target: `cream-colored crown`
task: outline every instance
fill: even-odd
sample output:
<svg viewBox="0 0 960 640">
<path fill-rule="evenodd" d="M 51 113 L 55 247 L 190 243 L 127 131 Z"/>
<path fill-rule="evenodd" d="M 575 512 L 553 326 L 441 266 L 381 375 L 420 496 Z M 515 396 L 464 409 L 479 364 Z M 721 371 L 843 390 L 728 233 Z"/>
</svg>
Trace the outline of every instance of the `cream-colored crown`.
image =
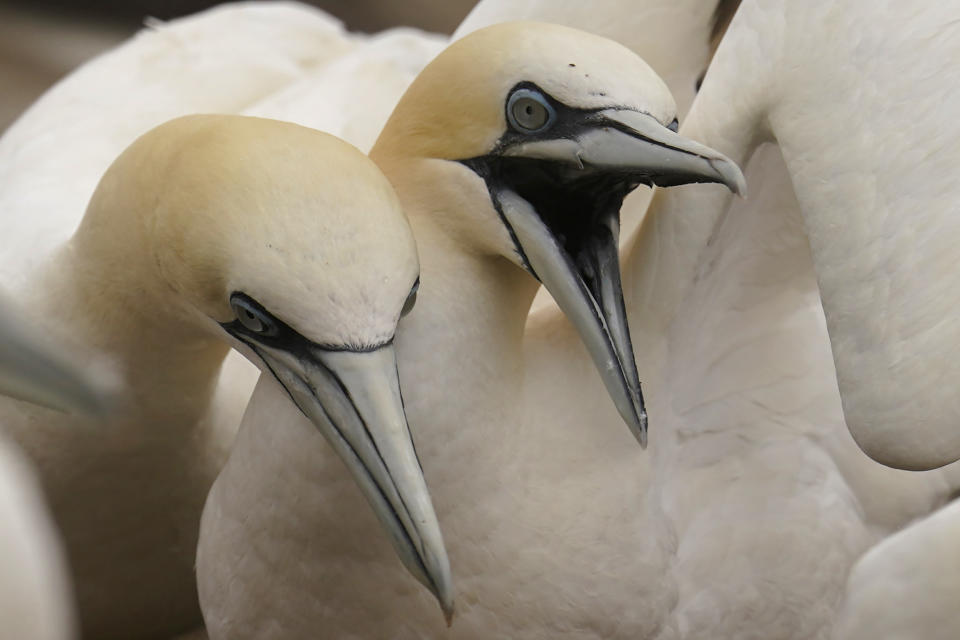
<svg viewBox="0 0 960 640">
<path fill-rule="evenodd" d="M 452 44 L 425 68 L 403 96 L 384 129 L 371 155 L 406 155 L 446 159 L 466 159 L 488 153 L 506 129 L 505 105 L 509 90 L 520 82 L 533 82 L 556 99 L 568 106 L 587 109 L 621 107 L 644 111 L 667 125 L 675 116 L 676 108 L 667 86 L 644 61 L 628 49 L 611 40 L 564 26 L 533 22 L 510 22 L 481 29 Z"/>
<path fill-rule="evenodd" d="M 401 306 L 419 270 L 413 237 L 391 186 L 374 164 L 356 149 L 333 136 L 288 123 L 251 117 L 210 115 L 185 117 L 166 123 L 142 136 L 115 161 L 99 185 L 75 241 L 93 259 L 116 260 L 115 268 L 148 271 L 171 291 L 219 323 L 232 320 L 229 295 L 239 290 L 255 298 L 274 314 L 314 341 L 333 344 L 367 344 L 391 338 Z"/>
</svg>

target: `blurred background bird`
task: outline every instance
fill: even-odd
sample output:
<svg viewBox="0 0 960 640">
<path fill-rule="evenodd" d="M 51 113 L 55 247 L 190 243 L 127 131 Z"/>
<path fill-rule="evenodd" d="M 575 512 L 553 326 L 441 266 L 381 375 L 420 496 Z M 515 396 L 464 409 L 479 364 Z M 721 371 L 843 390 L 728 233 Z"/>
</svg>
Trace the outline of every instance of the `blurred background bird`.
<svg viewBox="0 0 960 640">
<path fill-rule="evenodd" d="M 0 431 L 0 541 L 0 617 L 4 622 L 0 630 L 0 639 L 34 638 L 38 640 L 67 640 L 75 636 L 75 611 L 70 579 L 60 535 L 55 526 L 33 465 L 22 451 Z M 79 415 L 102 415 L 109 411 L 109 401 L 104 384 L 71 359 L 57 341 L 39 331 L 10 300 L 2 298 L 0 309 L 0 395 Z"/>
<path fill-rule="evenodd" d="M 0 5 L 0 84 L 4 89 L 0 102 L 0 133 L 48 87 L 82 62 L 118 44 L 141 28 L 145 19 L 167 20 L 186 15 L 221 4 L 210 0 L 137 0 L 133 2 L 118 0 L 99 0 L 91 3 L 71 0 L 43 0 L 39 2 L 8 0 Z M 309 2 L 343 21 L 348 30 L 373 34 L 389 27 L 405 25 L 440 34 L 451 34 L 478 0 L 415 0 L 399 3 L 388 0 L 315 0 Z"/>
</svg>

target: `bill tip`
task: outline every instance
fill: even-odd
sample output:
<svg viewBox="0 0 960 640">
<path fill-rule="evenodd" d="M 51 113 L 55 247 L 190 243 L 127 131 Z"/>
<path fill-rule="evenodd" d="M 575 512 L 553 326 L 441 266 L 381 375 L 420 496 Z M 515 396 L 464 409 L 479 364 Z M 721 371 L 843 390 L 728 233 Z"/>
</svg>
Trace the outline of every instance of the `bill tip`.
<svg viewBox="0 0 960 640">
<path fill-rule="evenodd" d="M 729 188 L 731 192 L 743 198 L 746 198 L 747 186 L 746 181 L 742 171 L 736 163 L 723 156 L 719 156 L 721 157 L 708 160 L 709 163 L 719 177 L 719 181 Z"/>
<path fill-rule="evenodd" d="M 741 174 L 739 181 L 736 183 L 736 187 L 733 192 L 740 197 L 746 200 L 747 194 L 747 188 L 746 181 Z"/>
</svg>

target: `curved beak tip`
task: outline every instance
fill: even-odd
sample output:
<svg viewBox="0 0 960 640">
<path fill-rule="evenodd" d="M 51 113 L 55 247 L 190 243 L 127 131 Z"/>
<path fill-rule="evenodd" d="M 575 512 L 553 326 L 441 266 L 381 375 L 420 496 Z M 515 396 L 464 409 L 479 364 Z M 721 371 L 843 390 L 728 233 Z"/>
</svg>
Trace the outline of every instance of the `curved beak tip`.
<svg viewBox="0 0 960 640">
<path fill-rule="evenodd" d="M 722 180 L 723 184 L 727 186 L 732 192 L 742 198 L 746 198 L 747 192 L 747 186 L 745 178 L 741 170 L 736 163 L 725 158 L 720 158 L 722 159 L 709 161 L 712 168 L 718 173 Z"/>
<path fill-rule="evenodd" d="M 449 625 L 454 613 L 454 590 L 447 553 L 407 423 L 399 383 L 394 346 L 390 342 L 368 351 L 328 350 L 313 346 L 305 357 L 295 356 L 277 349 L 264 347 L 258 351 L 272 373 L 301 410 L 328 440 L 354 477 L 387 533 L 402 564 L 436 599 Z"/>
<path fill-rule="evenodd" d="M 640 445 L 642 449 L 646 450 L 648 442 L 648 426 L 647 415 L 644 410 L 637 415 L 638 421 L 631 420 L 627 420 L 628 425 L 632 434 Z"/>
<path fill-rule="evenodd" d="M 444 557 L 443 567 L 430 572 L 430 583 L 425 585 L 434 597 L 439 605 L 443 614 L 447 627 L 451 627 L 455 612 L 455 605 L 453 584 L 451 578 L 448 563 Z M 435 567 L 437 563 L 430 563 Z"/>
<path fill-rule="evenodd" d="M 442 563 L 431 563 L 432 566 L 439 566 L 441 567 L 430 574 L 433 579 L 430 586 L 430 590 L 436 599 L 443 613 L 448 629 L 451 625 L 455 614 L 455 609 L 454 590 L 449 568 L 449 563 L 444 555 L 444 559 Z"/>
</svg>

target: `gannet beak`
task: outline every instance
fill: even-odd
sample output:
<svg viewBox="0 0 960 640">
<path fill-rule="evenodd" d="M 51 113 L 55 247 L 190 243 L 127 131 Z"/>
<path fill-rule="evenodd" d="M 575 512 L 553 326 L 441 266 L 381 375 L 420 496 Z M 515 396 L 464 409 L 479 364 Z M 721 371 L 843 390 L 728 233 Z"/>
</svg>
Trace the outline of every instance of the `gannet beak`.
<svg viewBox="0 0 960 640">
<path fill-rule="evenodd" d="M 513 191 L 506 190 L 498 193 L 501 210 L 517 239 L 534 274 L 548 290 L 577 330 L 589 352 L 605 386 L 620 414 L 643 448 L 647 443 L 647 418 L 623 303 L 617 247 L 619 218 L 608 215 L 581 252 L 577 262 L 535 212 L 532 205 Z"/>
<path fill-rule="evenodd" d="M 646 113 L 619 109 L 586 113 L 581 121 L 570 124 L 562 137 L 522 141 L 502 149 L 502 161 L 490 178 L 490 189 L 517 243 L 523 262 L 545 286 L 579 332 L 616 407 L 638 441 L 645 447 L 647 442 L 647 417 L 626 317 L 619 264 L 619 210 L 624 196 L 639 184 L 666 186 L 700 182 L 722 183 L 737 194 L 745 193 L 745 180 L 738 166 L 718 152 L 678 135 Z"/>
<path fill-rule="evenodd" d="M 0 394 L 27 401 L 57 410 L 97 415 L 103 414 L 107 404 L 105 400 L 88 379 L 79 369 L 71 365 L 21 320 L 5 310 L 0 316 Z"/>
<path fill-rule="evenodd" d="M 745 178 L 737 165 L 721 153 L 675 133 L 646 113 L 623 109 L 608 109 L 596 112 L 585 118 L 581 130 L 570 138 L 556 138 L 515 144 L 504 151 L 503 156 L 545 160 L 564 163 L 586 170 L 593 169 L 605 172 L 621 172 L 639 182 L 665 187 L 694 183 L 724 183 L 733 193 L 743 196 L 746 191 Z"/>
<path fill-rule="evenodd" d="M 637 111 L 609 109 L 599 112 L 598 116 L 614 124 L 627 139 L 617 137 L 611 132 L 594 130 L 593 134 L 584 137 L 583 161 L 599 167 L 608 166 L 614 169 L 624 169 L 638 176 L 648 176 L 653 185 L 665 187 L 694 183 L 717 183 L 726 185 L 734 194 L 746 196 L 746 182 L 741 170 L 735 163 L 719 152 L 682 136 L 663 126 L 649 115 Z"/>
<path fill-rule="evenodd" d="M 453 588 L 449 562 L 438 523 L 414 447 L 402 404 L 394 347 L 389 343 L 369 351 L 328 350 L 315 346 L 295 355 L 287 351 L 259 344 L 254 347 L 299 408 L 324 435 L 347 466 L 385 528 L 398 555 L 408 570 L 435 595 L 449 624 L 453 613 Z"/>
</svg>

